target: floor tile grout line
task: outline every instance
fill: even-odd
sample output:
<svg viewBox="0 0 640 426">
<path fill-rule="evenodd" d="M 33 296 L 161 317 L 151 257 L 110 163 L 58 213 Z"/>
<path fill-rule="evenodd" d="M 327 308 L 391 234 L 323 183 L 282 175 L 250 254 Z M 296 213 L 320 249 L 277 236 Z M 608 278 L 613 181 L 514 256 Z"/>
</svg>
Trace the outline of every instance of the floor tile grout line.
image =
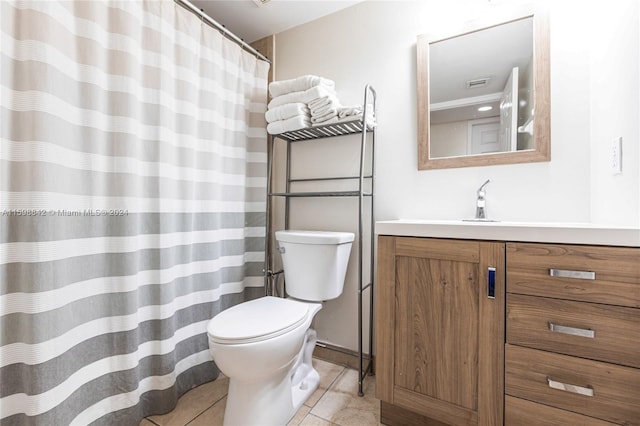
<svg viewBox="0 0 640 426">
<path fill-rule="evenodd" d="M 305 420 L 311 416 L 317 419 L 320 419 L 324 421 L 328 421 L 328 420 L 312 414 L 311 413 L 312 410 L 316 405 L 326 394 L 333 385 L 344 373 L 349 368 L 343 365 L 332 363 L 328 361 L 322 361 L 332 364 L 336 366 L 341 367 L 341 369 L 317 400 L 315 402 L 313 405 L 307 405 L 305 401 L 299 410 L 305 407 L 309 410 L 305 416 L 299 421 L 298 425 L 302 424 Z"/>
<path fill-rule="evenodd" d="M 333 385 L 334 382 L 341 376 L 344 371 L 346 367 L 338 364 L 334 364 L 335 366 L 343 368 L 342 369 L 342 371 L 341 371 L 337 374 L 336 375 L 331 382 L 318 398 L 313 404 L 314 405 L 307 405 L 307 401 L 303 402 L 302 405 L 310 408 L 309 409 L 309 410 L 313 409 L 316 405 Z M 327 361 L 323 361 L 329 364 L 333 364 L 334 363 Z"/>
<path fill-rule="evenodd" d="M 342 369 L 334 378 L 324 391 L 321 396 L 317 399 L 313 405 L 306 405 L 306 401 L 302 404 L 305 405 L 311 409 L 313 409 L 315 406 L 324 396 L 333 385 L 336 381 L 344 372 L 344 371 L 348 369 L 346 366 L 342 366 L 341 365 Z M 335 365 L 340 366 L 339 364 L 335 364 Z"/>
<path fill-rule="evenodd" d="M 223 396 L 211 405 L 209 406 L 190 420 L 186 423 L 185 424 L 184 426 L 186 426 L 193 422 L 207 411 L 212 408 L 226 398 L 227 394 L 226 394 Z"/>
<path fill-rule="evenodd" d="M 336 382 L 350 370 L 350 368 L 346 367 L 344 367 L 342 371 L 336 377 L 328 387 L 327 390 L 328 392 L 336 383 Z"/>
<path fill-rule="evenodd" d="M 330 423 L 332 425 L 338 425 L 330 420 L 332 419 L 327 419 L 321 416 L 312 413 L 312 410 L 332 388 L 340 378 L 344 376 L 350 369 L 347 367 L 343 367 L 342 371 L 341 371 L 327 388 L 323 394 L 314 405 L 309 412 L 307 416 L 311 415 L 314 417 Z"/>
<path fill-rule="evenodd" d="M 332 389 L 335 384 L 337 383 L 340 378 L 346 374 L 349 370 L 349 368 L 347 367 L 343 367 L 342 371 L 338 374 L 327 388 L 327 389 L 325 392 L 325 393 Z"/>
<path fill-rule="evenodd" d="M 192 422 L 198 417 L 205 413 L 205 412 L 213 407 L 227 397 L 228 393 L 228 387 L 226 392 L 219 398 L 210 405 L 205 409 L 190 420 L 185 424 L 185 426 Z M 219 377 L 214 380 L 220 380 L 220 375 Z"/>
<path fill-rule="evenodd" d="M 224 394 L 210 405 L 209 405 L 196 415 L 181 426 L 185 426 L 194 421 L 198 417 L 214 406 L 221 401 L 227 396 L 228 392 L 225 392 Z M 152 416 L 146 417 L 144 418 L 157 426 L 162 426 L 161 424 L 157 423 L 151 419 Z M 193 388 L 183 394 L 178 400 L 178 401 L 186 395 L 195 388 Z M 168 413 L 174 412 L 176 408 Z M 214 381 L 219 379 L 217 377 Z"/>
<path fill-rule="evenodd" d="M 336 393 L 334 386 L 336 386 L 339 380 L 348 374 L 350 370 L 354 370 L 357 374 L 357 370 L 347 367 L 345 367 L 341 373 L 334 379 L 332 383 L 325 392 L 325 394 L 331 390 Z M 343 424 L 336 422 L 332 419 L 328 419 L 319 414 L 313 413 L 310 411 L 308 415 L 327 422 L 332 426 L 343 426 Z M 324 397 L 324 393 L 323 395 L 316 403 L 316 404 L 320 402 L 320 400 Z M 378 419 L 378 425 L 382 425 Z M 356 398 L 363 398 L 365 397 L 358 397 Z"/>
<path fill-rule="evenodd" d="M 321 420 L 328 423 L 332 426 L 334 425 L 339 426 L 338 424 L 334 423 L 330 420 L 328 420 L 320 416 L 319 416 L 309 413 L 306 417 L 305 415 L 305 420 L 310 417 L 320 420 Z"/>
</svg>

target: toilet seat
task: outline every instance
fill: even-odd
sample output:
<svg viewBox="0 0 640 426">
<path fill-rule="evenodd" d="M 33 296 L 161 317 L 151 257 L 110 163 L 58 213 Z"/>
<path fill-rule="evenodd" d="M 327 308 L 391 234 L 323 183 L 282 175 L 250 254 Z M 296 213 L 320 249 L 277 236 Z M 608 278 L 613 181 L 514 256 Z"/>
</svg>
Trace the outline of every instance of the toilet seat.
<svg viewBox="0 0 640 426">
<path fill-rule="evenodd" d="M 307 318 L 309 310 L 309 305 L 297 301 L 270 296 L 266 296 L 236 305 L 216 315 L 207 325 L 207 331 L 210 339 L 214 342 L 222 344 L 234 344 L 251 343 L 266 340 L 286 333 L 300 326 Z"/>
</svg>

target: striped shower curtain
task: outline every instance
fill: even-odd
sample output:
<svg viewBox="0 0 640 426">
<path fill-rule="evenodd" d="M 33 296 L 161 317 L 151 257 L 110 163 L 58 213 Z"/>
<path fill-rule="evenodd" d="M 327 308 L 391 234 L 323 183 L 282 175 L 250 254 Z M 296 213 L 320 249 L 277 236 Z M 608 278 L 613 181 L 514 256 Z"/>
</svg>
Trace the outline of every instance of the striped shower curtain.
<svg viewBox="0 0 640 426">
<path fill-rule="evenodd" d="M 247 53 L 173 1 L 1 1 L 0 290 L 0 424 L 5 425 L 137 425 L 143 416 L 171 411 L 180 395 L 193 387 L 216 378 L 218 372 L 208 352 L 206 323 L 223 308 L 264 294 L 262 274 L 265 243 L 266 136 L 264 118 L 268 64 Z"/>
</svg>

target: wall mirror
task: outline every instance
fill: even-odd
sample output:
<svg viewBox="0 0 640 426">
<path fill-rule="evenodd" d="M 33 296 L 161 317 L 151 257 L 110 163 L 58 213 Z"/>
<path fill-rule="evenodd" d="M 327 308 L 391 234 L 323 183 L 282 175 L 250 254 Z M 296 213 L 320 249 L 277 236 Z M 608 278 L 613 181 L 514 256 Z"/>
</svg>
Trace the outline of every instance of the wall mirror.
<svg viewBox="0 0 640 426">
<path fill-rule="evenodd" d="M 550 161 L 550 117 L 549 37 L 548 14 L 544 10 L 528 12 L 520 11 L 494 20 L 470 23 L 460 33 L 447 35 L 420 35 L 417 42 L 418 148 L 419 170 L 546 161 Z"/>
</svg>

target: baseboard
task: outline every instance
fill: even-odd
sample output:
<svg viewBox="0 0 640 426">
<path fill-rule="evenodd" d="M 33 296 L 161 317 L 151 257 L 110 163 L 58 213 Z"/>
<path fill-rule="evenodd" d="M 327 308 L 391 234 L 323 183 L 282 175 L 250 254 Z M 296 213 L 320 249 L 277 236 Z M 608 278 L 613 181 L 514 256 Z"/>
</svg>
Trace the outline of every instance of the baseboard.
<svg viewBox="0 0 640 426">
<path fill-rule="evenodd" d="M 313 356 L 319 359 L 339 365 L 341 365 L 352 369 L 359 370 L 359 357 L 357 352 L 346 348 L 322 342 L 318 342 L 314 350 Z M 369 361 L 369 355 L 364 353 L 363 360 L 363 368 L 366 369 Z M 375 372 L 375 357 L 374 355 L 372 364 L 373 368 Z"/>
</svg>

